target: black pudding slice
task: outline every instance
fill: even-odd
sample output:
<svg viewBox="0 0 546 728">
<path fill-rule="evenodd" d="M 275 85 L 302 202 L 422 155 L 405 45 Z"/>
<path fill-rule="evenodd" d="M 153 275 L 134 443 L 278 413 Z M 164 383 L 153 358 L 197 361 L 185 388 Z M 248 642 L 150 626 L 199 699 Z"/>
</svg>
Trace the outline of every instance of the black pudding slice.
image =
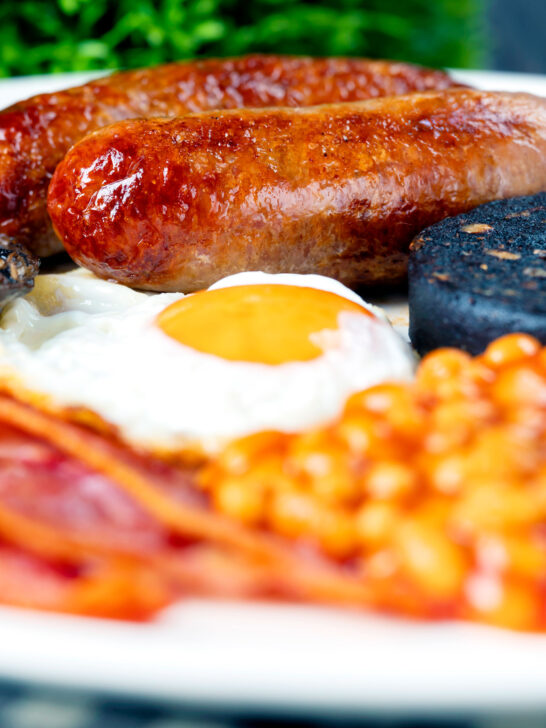
<svg viewBox="0 0 546 728">
<path fill-rule="evenodd" d="M 409 261 L 410 340 L 420 354 L 445 346 L 454 346 L 478 355 L 495 338 L 510 332 L 527 332 L 546 344 L 546 192 L 536 195 L 496 201 L 482 205 L 467 213 L 447 219 L 426 229 L 413 241 Z"/>
</svg>

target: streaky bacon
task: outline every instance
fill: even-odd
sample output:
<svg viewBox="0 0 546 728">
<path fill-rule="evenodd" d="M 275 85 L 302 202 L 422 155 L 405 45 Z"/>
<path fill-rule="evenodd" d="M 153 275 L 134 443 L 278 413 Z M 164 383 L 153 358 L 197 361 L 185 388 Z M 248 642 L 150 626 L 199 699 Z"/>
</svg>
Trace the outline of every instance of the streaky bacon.
<svg viewBox="0 0 546 728">
<path fill-rule="evenodd" d="M 26 586 L 19 588 L 13 563 L 23 562 L 21 585 L 30 583 L 36 573 L 34 596 L 26 606 L 122 618 L 140 618 L 151 614 L 184 594 L 210 594 L 223 597 L 276 596 L 358 604 L 370 602 L 370 593 L 359 581 L 333 564 L 297 553 L 293 548 L 265 532 L 248 529 L 215 513 L 195 483 L 195 466 L 170 465 L 151 456 L 136 453 L 114 439 L 74 423 L 46 414 L 6 396 L 0 396 L 0 534 L 11 558 L 0 553 L 0 602 L 25 605 Z M 2 590 L 2 577 L 10 586 Z"/>
</svg>

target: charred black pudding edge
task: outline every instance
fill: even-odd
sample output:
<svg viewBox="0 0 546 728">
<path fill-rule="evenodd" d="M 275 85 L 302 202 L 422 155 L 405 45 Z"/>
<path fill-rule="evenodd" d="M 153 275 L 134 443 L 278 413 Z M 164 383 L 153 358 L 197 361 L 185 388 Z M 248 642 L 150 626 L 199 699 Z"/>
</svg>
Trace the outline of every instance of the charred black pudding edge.
<svg viewBox="0 0 546 728">
<path fill-rule="evenodd" d="M 509 332 L 523 332 L 532 335 L 546 345 L 546 319 L 544 315 L 518 311 L 485 297 L 455 290 L 426 281 L 420 281 L 418 286 L 409 284 L 409 299 L 410 319 L 409 334 L 412 345 L 421 356 L 435 349 L 447 346 L 459 348 L 473 355 L 481 353 L 491 341 Z"/>
</svg>

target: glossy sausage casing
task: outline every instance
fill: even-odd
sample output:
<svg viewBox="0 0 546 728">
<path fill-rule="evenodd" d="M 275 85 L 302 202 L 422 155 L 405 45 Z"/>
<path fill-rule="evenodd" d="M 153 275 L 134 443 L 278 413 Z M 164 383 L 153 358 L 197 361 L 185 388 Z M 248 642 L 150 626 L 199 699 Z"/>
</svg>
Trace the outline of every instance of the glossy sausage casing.
<svg viewBox="0 0 546 728">
<path fill-rule="evenodd" d="M 240 58 L 179 63 L 149 69 L 119 73 L 66 91 L 36 96 L 0 112 L 0 233 L 17 238 L 38 254 L 43 255 L 62 249 L 48 222 L 45 202 L 48 184 L 56 166 L 71 146 L 89 132 L 121 119 L 158 116 L 174 116 L 202 110 L 243 107 L 298 106 L 355 100 L 419 90 L 450 87 L 454 83 L 447 74 L 406 64 L 358 59 L 316 59 L 257 55 Z"/>
<path fill-rule="evenodd" d="M 223 276 L 244 270 L 314 273 L 332 276 L 351 286 L 398 283 L 405 277 L 409 243 L 418 231 L 437 221 L 493 199 L 533 193 L 546 188 L 546 100 L 531 95 L 452 90 L 303 109 L 273 109 L 200 113 L 173 120 L 138 120 L 119 123 L 92 134 L 73 148 L 56 170 L 49 192 L 49 213 L 72 259 L 99 275 L 147 290 L 190 291 L 206 287 Z"/>
</svg>

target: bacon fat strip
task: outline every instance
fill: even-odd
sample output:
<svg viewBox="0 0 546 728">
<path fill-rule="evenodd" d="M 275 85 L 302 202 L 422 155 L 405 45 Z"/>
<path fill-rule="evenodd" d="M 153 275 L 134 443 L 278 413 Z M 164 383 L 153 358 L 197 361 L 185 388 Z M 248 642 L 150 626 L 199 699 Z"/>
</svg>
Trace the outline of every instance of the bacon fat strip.
<svg viewBox="0 0 546 728">
<path fill-rule="evenodd" d="M 187 558 L 183 548 L 177 564 L 173 554 L 168 552 L 166 561 L 151 548 L 151 556 L 143 562 L 154 566 L 175 581 L 208 593 L 215 589 L 224 594 L 230 590 L 228 579 L 218 572 L 223 569 L 237 580 L 236 589 L 245 593 L 280 594 L 287 597 L 333 603 L 368 605 L 373 601 L 370 590 L 341 566 L 310 555 L 299 555 L 294 547 L 267 533 L 248 529 L 216 513 L 196 495 L 188 481 L 180 480 L 169 471 L 169 467 L 148 458 L 141 458 L 120 445 L 79 426 L 41 412 L 8 397 L 0 396 L 0 421 L 54 447 L 91 471 L 105 477 L 166 530 L 190 542 Z M 27 497 L 26 513 L 21 513 L 21 499 L 17 493 L 9 499 L 0 492 L 0 534 L 19 546 L 34 532 L 41 539 L 36 548 L 40 550 L 44 535 L 49 529 L 55 541 L 55 527 L 59 532 L 60 555 L 64 556 L 65 537 L 86 553 L 104 555 L 104 549 L 99 548 L 88 535 L 79 539 L 71 526 L 62 527 L 58 513 L 53 517 L 39 507 L 29 514 Z M 120 548 L 118 541 L 111 550 L 117 555 L 128 557 L 127 550 Z M 201 573 L 208 564 L 215 570 L 211 574 Z M 196 541 L 196 548 L 192 551 L 191 541 Z M 49 558 L 53 553 L 46 549 L 45 554 Z M 102 527 L 102 535 L 109 531 Z"/>
<path fill-rule="evenodd" d="M 139 288 L 161 291 L 191 291 L 205 288 L 221 277 L 245 270 L 324 274 L 338 279 L 350 286 L 397 284 L 405 277 L 409 244 L 416 233 L 430 224 L 494 199 L 533 193 L 546 188 L 546 100 L 528 95 L 458 89 L 301 109 L 278 109 L 207 112 L 169 120 L 137 120 L 118 123 L 91 135 L 72 148 L 55 173 L 49 191 L 49 213 L 72 259 L 99 275 Z"/>
<path fill-rule="evenodd" d="M 320 59 L 255 55 L 242 58 L 198 61 L 171 64 L 154 68 L 120 73 L 65 91 L 36 96 L 0 112 L 0 233 L 19 239 L 38 255 L 48 255 L 62 248 L 49 223 L 46 212 L 47 187 L 56 166 L 71 146 L 89 132 L 121 119 L 158 116 L 175 116 L 203 110 L 244 107 L 303 106 L 354 100 L 431 89 L 441 89 L 457 84 L 445 73 L 401 63 L 360 59 Z"/>
</svg>

